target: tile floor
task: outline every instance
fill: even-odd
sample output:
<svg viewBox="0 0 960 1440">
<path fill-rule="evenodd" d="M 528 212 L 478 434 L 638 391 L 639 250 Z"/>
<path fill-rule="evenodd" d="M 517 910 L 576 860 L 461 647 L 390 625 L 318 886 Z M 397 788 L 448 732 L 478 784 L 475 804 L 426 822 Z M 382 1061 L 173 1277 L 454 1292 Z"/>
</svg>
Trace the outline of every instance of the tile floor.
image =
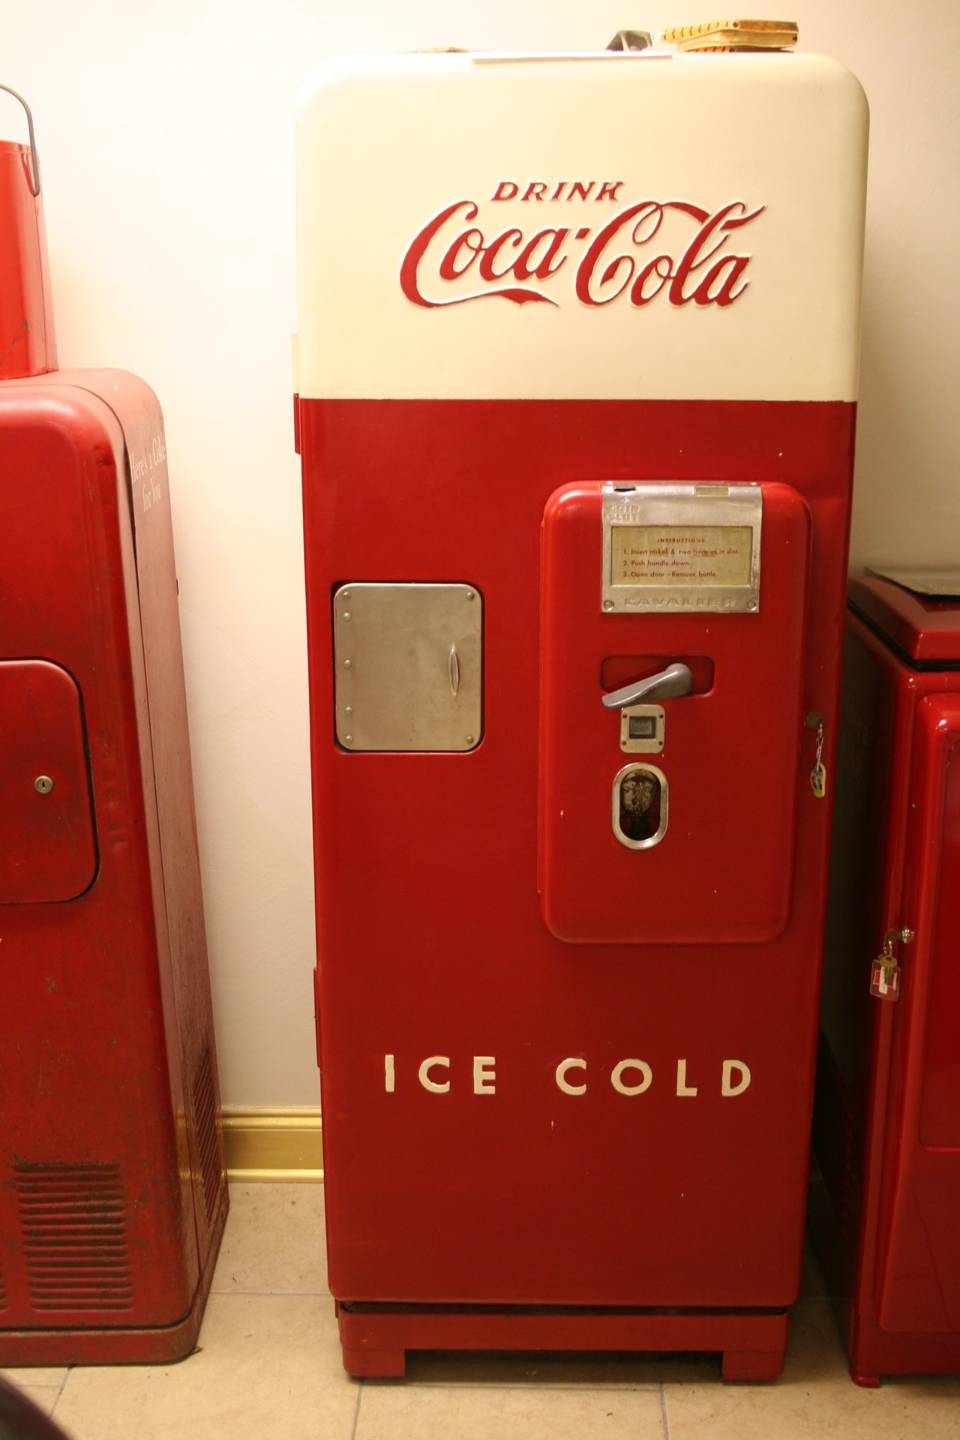
<svg viewBox="0 0 960 1440">
<path fill-rule="evenodd" d="M 814 1264 L 807 1264 L 804 1297 L 795 1310 L 785 1375 L 774 1385 L 722 1386 L 716 1358 L 412 1356 L 407 1382 L 351 1382 L 342 1370 L 322 1251 L 321 1187 L 306 1185 L 236 1185 L 232 1191 L 232 1209 L 197 1352 L 176 1366 L 18 1370 L 5 1372 L 58 1420 L 73 1440 L 389 1440 L 508 1440 L 594 1440 L 797 1440 L 801 1437 L 829 1437 L 833 1440 L 960 1440 L 960 1379 L 897 1380 L 871 1392 L 849 1382 L 830 1305 Z"/>
</svg>

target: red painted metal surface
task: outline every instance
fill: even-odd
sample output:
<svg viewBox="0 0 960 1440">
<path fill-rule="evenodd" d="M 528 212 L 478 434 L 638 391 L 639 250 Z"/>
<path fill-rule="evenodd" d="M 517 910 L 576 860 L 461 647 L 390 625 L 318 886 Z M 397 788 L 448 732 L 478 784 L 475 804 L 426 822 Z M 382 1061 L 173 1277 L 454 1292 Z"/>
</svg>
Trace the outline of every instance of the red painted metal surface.
<svg viewBox="0 0 960 1440">
<path fill-rule="evenodd" d="M 42 196 L 34 195 L 30 148 L 8 141 L 0 141 L 0 380 L 35 375 L 56 369 L 57 360 L 50 285 L 42 211 Z"/>
<path fill-rule="evenodd" d="M 4 853 L 14 853 L 58 821 L 49 801 L 75 804 L 74 841 L 82 848 L 93 810 L 96 850 L 91 874 L 87 857 L 54 894 L 59 836 L 33 869 L 51 893 L 6 894 L 0 909 L 3 1002 L 0 1006 L 0 1080 L 4 1122 L 0 1139 L 0 1364 L 172 1360 L 188 1352 L 195 1339 L 226 1210 L 214 1047 L 194 819 L 162 419 L 155 396 L 140 380 L 120 372 L 84 370 L 0 385 L 0 651 L 9 725 L 0 766 L 3 792 L 18 798 L 0 814 Z M 35 687 L 37 675 L 56 677 L 61 705 L 72 702 L 70 736 L 44 723 L 47 713 Z M 55 782 L 47 796 L 33 788 L 38 768 Z"/>
<path fill-rule="evenodd" d="M 926 612 L 912 595 L 887 581 L 853 581 L 847 644 L 833 887 L 831 897 L 815 1139 L 827 1186 L 815 1210 L 815 1235 L 834 1276 L 854 1379 L 871 1386 L 885 1375 L 960 1371 L 960 1255 L 956 1219 L 960 1204 L 960 1052 L 955 1012 L 960 999 L 955 958 L 960 906 L 960 672 L 950 659 L 959 653 L 960 609 L 943 601 L 934 606 L 934 636 L 922 632 Z M 887 930 L 904 926 L 916 932 L 914 941 L 900 948 L 902 976 L 898 1001 L 882 1002 L 868 995 L 869 969 Z M 891 618 L 882 635 L 874 628 L 884 616 Z M 937 668 L 919 668 L 918 655 Z"/>
<path fill-rule="evenodd" d="M 871 577 L 857 582 L 852 593 L 855 611 L 875 629 L 889 638 L 890 643 L 903 653 L 907 659 L 920 663 L 960 664 L 960 626 L 956 599 L 915 594 L 889 581 Z"/>
<path fill-rule="evenodd" d="M 806 712 L 823 715 L 828 775 L 833 763 L 855 409 L 852 404 L 646 401 L 329 401 L 301 399 L 316 851 L 320 1018 L 330 1276 L 352 1373 L 396 1373 L 401 1350 L 460 1346 L 706 1348 L 727 1353 L 729 1372 L 768 1377 L 781 1362 L 786 1311 L 798 1293 L 831 798 L 815 799 L 809 779 L 816 749 Z M 684 732 L 700 712 L 714 762 L 696 771 L 714 834 L 691 843 L 689 862 L 643 897 L 609 891 L 627 910 L 643 904 L 678 918 L 651 943 L 563 942 L 543 922 L 538 895 L 538 760 L 546 726 L 571 727 L 559 744 L 582 785 L 609 795 L 609 758 L 597 775 L 591 726 L 610 725 L 599 704 L 600 675 L 622 680 L 623 657 L 671 654 L 698 656 L 694 696 L 676 703 L 670 717 Z M 734 642 L 732 617 L 650 617 L 643 634 L 601 642 L 586 620 L 581 634 L 589 702 L 544 674 L 555 715 L 539 704 L 541 661 L 560 675 L 569 659 L 540 606 L 576 607 L 576 566 L 571 594 L 553 580 L 550 538 L 541 585 L 541 523 L 551 495 L 566 484 L 589 498 L 600 480 L 758 481 L 770 497 L 760 617 L 740 617 L 746 640 Z M 331 592 L 346 581 L 465 581 L 482 592 L 485 616 L 483 741 L 468 753 L 349 753 L 334 742 Z M 687 913 L 708 923 L 712 874 L 737 876 L 755 938 L 736 932 L 689 940 Z M 611 1083 L 616 1066 L 640 1059 L 653 1075 L 644 1093 L 624 1093 Z M 737 691 L 740 723 L 755 744 L 711 732 L 710 706 L 728 723 Z M 441 1094 L 424 1089 L 417 1070 L 431 1056 L 449 1063 L 427 1073 L 450 1080 Z M 750 1086 L 724 1093 L 725 1061 L 749 1066 Z M 672 814 L 677 833 L 700 822 L 692 792 Z M 480 1305 L 505 1313 L 483 1325 L 446 1308 Z M 582 1092 L 563 1093 L 555 1072 L 572 1057 Z M 600 572 L 599 531 L 593 543 L 593 611 Z M 621 1308 L 643 1307 L 643 1321 L 608 1318 Z M 385 1056 L 395 1056 L 395 1086 L 385 1084 Z M 753 1368 L 735 1358 L 752 1349 L 764 1354 Z M 756 1318 L 759 1341 L 743 1340 Z"/>
</svg>

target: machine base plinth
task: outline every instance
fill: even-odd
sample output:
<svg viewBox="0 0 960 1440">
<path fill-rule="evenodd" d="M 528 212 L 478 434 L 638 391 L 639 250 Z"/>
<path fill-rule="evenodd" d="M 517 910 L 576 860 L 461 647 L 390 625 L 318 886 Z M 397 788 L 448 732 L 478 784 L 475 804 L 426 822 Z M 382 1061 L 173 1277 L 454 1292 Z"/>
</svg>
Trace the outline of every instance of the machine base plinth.
<svg viewBox="0 0 960 1440">
<path fill-rule="evenodd" d="M 448 1307 L 364 1305 L 339 1302 L 337 1308 L 345 1370 L 355 1378 L 401 1378 L 405 1373 L 407 1351 L 439 1351 L 592 1352 L 718 1352 L 721 1356 L 724 1381 L 767 1381 L 777 1379 L 783 1367 L 789 1312 L 669 1312 L 589 1309 L 564 1311 L 545 1308 Z"/>
<path fill-rule="evenodd" d="M 229 1207 L 228 1193 L 224 1184 L 219 1213 L 215 1222 L 205 1265 L 186 1316 L 174 1325 L 143 1328 L 20 1330 L 0 1330 L 0 1365 L 7 1367 L 142 1364 L 146 1363 L 171 1364 L 186 1358 L 195 1349 L 210 1288 Z"/>
</svg>

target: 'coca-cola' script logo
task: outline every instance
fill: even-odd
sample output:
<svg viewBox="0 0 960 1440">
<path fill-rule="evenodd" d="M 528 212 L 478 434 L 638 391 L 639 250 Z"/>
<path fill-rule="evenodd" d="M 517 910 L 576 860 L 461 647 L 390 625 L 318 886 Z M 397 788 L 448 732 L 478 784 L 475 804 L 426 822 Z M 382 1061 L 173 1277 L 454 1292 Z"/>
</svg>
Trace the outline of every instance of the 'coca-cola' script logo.
<svg viewBox="0 0 960 1440">
<path fill-rule="evenodd" d="M 743 277 L 751 256 L 730 250 L 731 237 L 762 214 L 764 205 L 750 211 L 743 201 L 731 201 L 713 212 L 684 200 L 643 199 L 624 206 L 597 227 L 568 225 L 538 228 L 530 235 L 516 225 L 501 229 L 491 225 L 489 236 L 476 222 L 480 212 L 477 202 L 464 198 L 446 206 L 425 225 L 410 244 L 401 265 L 400 284 L 407 301 L 425 308 L 440 308 L 497 296 L 516 303 L 561 303 L 545 289 L 569 263 L 575 297 L 584 305 L 601 308 L 626 295 L 631 306 L 644 307 L 663 293 L 671 306 L 730 306 L 743 296 L 750 283 Z M 559 182 L 548 200 L 616 201 L 620 182 Z M 532 183 L 521 197 L 516 181 L 500 181 L 491 200 L 545 200 L 548 184 Z M 458 285 L 454 293 L 444 294 L 444 288 Z"/>
</svg>

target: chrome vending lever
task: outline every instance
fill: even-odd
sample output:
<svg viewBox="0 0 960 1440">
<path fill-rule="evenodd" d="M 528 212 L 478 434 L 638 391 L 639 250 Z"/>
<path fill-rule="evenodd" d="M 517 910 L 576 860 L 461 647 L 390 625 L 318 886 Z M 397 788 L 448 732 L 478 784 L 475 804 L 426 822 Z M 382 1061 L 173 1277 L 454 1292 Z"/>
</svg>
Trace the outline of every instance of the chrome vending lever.
<svg viewBox="0 0 960 1440">
<path fill-rule="evenodd" d="M 626 707 L 646 701 L 680 697 L 689 693 L 693 685 L 692 673 L 687 665 L 676 661 L 662 671 L 603 695 L 602 700 L 604 707 L 613 709 Z"/>
</svg>

